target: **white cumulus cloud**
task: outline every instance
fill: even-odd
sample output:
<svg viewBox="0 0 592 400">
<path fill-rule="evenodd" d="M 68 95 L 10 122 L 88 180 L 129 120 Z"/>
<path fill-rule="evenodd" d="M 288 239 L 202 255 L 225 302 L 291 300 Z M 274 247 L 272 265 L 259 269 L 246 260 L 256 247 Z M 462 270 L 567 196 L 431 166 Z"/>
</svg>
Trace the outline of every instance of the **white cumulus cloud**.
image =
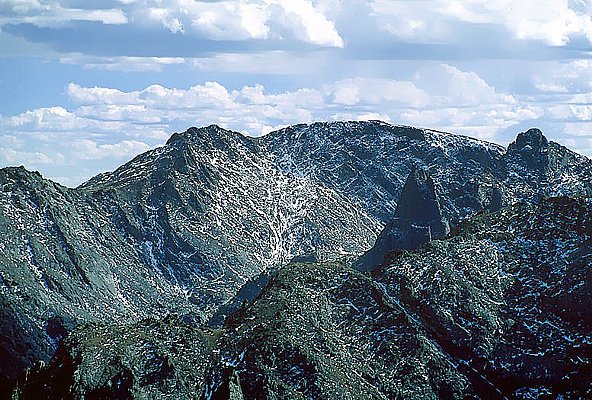
<svg viewBox="0 0 592 400">
<path fill-rule="evenodd" d="M 500 25 L 517 39 L 539 40 L 553 46 L 561 46 L 567 44 L 572 37 L 585 36 L 592 43 L 592 2 L 585 0 L 577 2 L 565 0 L 500 0 L 496 1 L 478 0 L 428 0 L 424 1 L 406 0 L 395 1 L 385 0 L 375 0 L 370 3 L 375 17 L 385 31 L 406 40 L 440 42 L 448 40 L 457 33 L 456 23 L 460 22 L 485 26 L 493 26 Z M 483 37 L 484 42 L 489 39 Z"/>
<path fill-rule="evenodd" d="M 322 46 L 335 47 L 343 47 L 344 43 L 333 22 L 325 14 L 325 8 L 318 6 L 311 0 L 266 0 L 214 1 L 172 0 L 165 4 L 155 0 L 142 0 L 131 4 L 131 13 L 139 20 L 152 21 L 157 23 L 174 33 L 185 34 L 197 33 L 206 38 L 217 40 L 228 40 L 271 39 L 278 40 L 291 39 Z"/>
<path fill-rule="evenodd" d="M 115 168 L 128 158 L 162 143 L 172 132 L 185 130 L 188 126 L 201 126 L 213 123 L 254 136 L 259 136 L 284 125 L 320 120 L 351 119 L 363 120 L 375 119 L 466 134 L 504 143 L 507 138 L 498 136 L 506 129 L 521 123 L 535 125 L 544 117 L 569 140 L 574 137 L 579 149 L 586 148 L 583 143 L 591 137 L 583 128 L 592 118 L 592 95 L 588 92 L 564 96 L 560 104 L 538 102 L 526 97 L 517 97 L 498 90 L 477 74 L 448 64 L 435 64 L 417 71 L 406 80 L 355 77 L 337 80 L 332 83 L 286 91 L 272 91 L 260 84 L 246 85 L 239 89 L 230 89 L 215 80 L 185 88 L 177 88 L 154 84 L 141 90 L 127 91 L 115 88 L 87 87 L 72 83 L 67 86 L 67 93 L 74 107 L 66 109 L 60 106 L 34 109 L 17 115 L 0 117 L 0 130 L 4 136 L 2 152 L 4 163 L 13 164 L 28 157 L 31 164 L 40 167 L 59 164 L 87 168 L 88 174 Z"/>
</svg>

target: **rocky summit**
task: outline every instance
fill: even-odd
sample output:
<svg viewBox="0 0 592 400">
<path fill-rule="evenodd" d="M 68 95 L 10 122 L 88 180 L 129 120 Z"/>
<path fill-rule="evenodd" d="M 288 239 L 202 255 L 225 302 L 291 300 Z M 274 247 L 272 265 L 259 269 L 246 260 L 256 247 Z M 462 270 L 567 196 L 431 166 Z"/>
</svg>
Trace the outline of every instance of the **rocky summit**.
<svg viewBox="0 0 592 400">
<path fill-rule="evenodd" d="M 356 268 L 367 271 L 381 264 L 385 255 L 390 252 L 397 250 L 410 250 L 415 249 L 432 240 L 444 237 L 449 231 L 449 226 L 442 213 L 435 189 L 434 182 L 425 170 L 420 169 L 414 166 L 411 171 L 403 188 L 394 217 L 385 227 L 376 240 L 375 245 L 354 264 Z"/>
<path fill-rule="evenodd" d="M 535 128 L 519 134 L 509 148 L 453 134 L 370 121 L 319 123 L 292 126 L 255 139 L 213 125 L 174 134 L 164 146 L 143 154 L 112 172 L 99 175 L 75 189 L 65 188 L 21 167 L 0 169 L 0 376 L 0 391 L 5 398 L 382 398 L 590 398 L 591 332 L 586 312 L 590 308 L 592 277 L 590 268 L 592 161 L 551 141 Z"/>
</svg>

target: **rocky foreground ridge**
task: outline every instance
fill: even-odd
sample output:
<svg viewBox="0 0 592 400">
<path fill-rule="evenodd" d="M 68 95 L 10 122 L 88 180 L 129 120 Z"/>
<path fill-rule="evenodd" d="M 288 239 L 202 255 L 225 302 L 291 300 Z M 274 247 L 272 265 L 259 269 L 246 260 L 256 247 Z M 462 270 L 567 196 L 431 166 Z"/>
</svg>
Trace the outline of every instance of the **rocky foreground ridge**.
<svg viewBox="0 0 592 400">
<path fill-rule="evenodd" d="M 444 240 L 433 241 L 418 251 L 392 253 L 389 261 L 369 275 L 354 270 L 343 263 L 293 263 L 272 272 L 268 283 L 252 303 L 247 303 L 219 329 L 199 328 L 178 319 L 148 320 L 132 325 L 87 325 L 66 338 L 50 365 L 33 371 L 21 383 L 17 398 L 121 398 L 282 399 L 286 398 L 375 399 L 405 398 L 418 399 L 510 398 L 523 399 L 580 399 L 592 397 L 592 327 L 589 312 L 592 289 L 592 201 L 552 197 L 537 205 L 519 204 L 469 219 Z"/>
<path fill-rule="evenodd" d="M 0 329 L 0 367 L 5 387 L 20 377 L 20 397 L 30 398 L 33 389 L 45 386 L 49 398 L 80 396 L 102 398 L 111 396 L 193 398 L 201 396 L 292 397 L 387 397 L 397 393 L 406 398 L 414 387 L 428 397 L 526 393 L 535 390 L 572 396 L 590 388 L 572 387 L 575 380 L 559 383 L 545 376 L 556 373 L 516 356 L 523 331 L 507 336 L 516 341 L 505 347 L 477 329 L 489 330 L 491 319 L 533 322 L 540 314 L 510 314 L 541 297 L 540 288 L 529 284 L 518 294 L 512 292 L 524 281 L 507 278 L 517 271 L 504 269 L 500 259 L 506 252 L 536 272 L 538 263 L 573 270 L 573 280 L 561 281 L 568 293 L 590 287 L 588 227 L 569 240 L 583 245 L 575 262 L 550 248 L 564 242 L 552 235 L 566 230 L 561 218 L 552 219 L 548 248 L 539 258 L 536 246 L 521 247 L 526 231 L 516 236 L 520 246 L 498 248 L 496 267 L 502 281 L 509 282 L 483 310 L 456 308 L 432 305 L 423 290 L 430 281 L 416 281 L 424 251 L 396 253 L 391 257 L 419 257 L 409 265 L 409 277 L 392 278 L 396 266 L 375 270 L 374 277 L 349 269 L 350 263 L 371 247 L 378 235 L 396 213 L 404 183 L 413 167 L 428 174 L 438 198 L 438 216 L 452 226 L 480 211 L 493 218 L 520 207 L 535 215 L 550 196 L 571 196 L 583 218 L 569 226 L 587 227 L 592 181 L 592 161 L 548 140 L 536 129 L 521 133 L 508 149 L 466 137 L 376 122 L 340 122 L 293 126 L 256 140 L 213 126 L 173 135 L 164 147 L 142 154 L 112 173 L 97 176 L 77 189 L 68 189 L 18 167 L 0 170 L 0 231 L 4 240 L 0 247 L 0 295 L 2 318 Z M 394 367 L 408 355 L 404 343 L 365 338 L 381 336 L 382 324 L 387 330 L 398 326 L 422 345 L 410 372 Z M 562 329 L 552 334 L 536 330 L 533 336 L 566 334 L 584 354 L 578 370 L 571 361 L 563 362 L 576 378 L 591 364 L 586 360 L 590 339 L 583 324 L 568 328 L 550 320 Z M 482 239 L 474 245 L 475 259 L 454 267 L 434 263 L 447 261 L 445 251 L 425 257 L 425 275 L 441 269 L 474 271 L 469 266 L 489 263 Z M 355 304 L 357 295 L 366 303 L 353 314 L 344 308 L 336 314 L 306 313 L 322 306 L 332 310 L 343 302 Z M 329 288 L 350 280 L 358 285 L 339 292 L 343 299 L 329 298 Z M 369 309 L 381 316 L 389 303 L 386 320 L 375 326 L 361 310 Z M 316 335 L 337 346 L 332 350 L 303 341 Z M 532 375 L 531 383 L 521 387 L 497 383 Z M 384 359 L 372 345 L 385 350 L 386 342 L 398 356 Z M 356 360 L 371 360 L 370 372 L 357 369 Z M 462 278 L 448 282 L 451 293 L 459 293 Z M 465 236 L 456 230 L 451 239 L 431 242 L 427 248 Z M 590 304 L 589 289 L 578 299 L 584 308 Z M 568 347 L 554 336 L 543 345 Z M 283 273 L 292 280 L 274 292 Z M 288 326 L 301 333 L 297 337 L 282 333 Z M 555 307 L 560 319 L 566 314 Z M 529 226 L 534 235 L 539 226 Z"/>
</svg>

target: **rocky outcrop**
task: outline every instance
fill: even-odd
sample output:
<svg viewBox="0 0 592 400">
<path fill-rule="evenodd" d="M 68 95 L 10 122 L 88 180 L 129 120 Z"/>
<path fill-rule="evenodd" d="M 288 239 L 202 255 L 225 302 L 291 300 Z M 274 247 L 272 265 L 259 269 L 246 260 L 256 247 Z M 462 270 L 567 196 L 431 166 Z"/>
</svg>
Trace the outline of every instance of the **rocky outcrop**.
<svg viewBox="0 0 592 400">
<path fill-rule="evenodd" d="M 516 157 L 520 159 L 521 163 L 531 170 L 542 170 L 546 169 L 549 163 L 549 142 L 540 130 L 535 128 L 533 128 L 518 134 L 515 141 L 508 146 L 508 154 Z"/>
<path fill-rule="evenodd" d="M 554 142 L 548 141 L 539 129 L 533 128 L 523 132 L 519 133 L 515 141 L 509 144 L 505 157 L 504 169 L 510 189 L 507 193 L 515 193 L 518 188 L 527 196 L 523 200 L 536 201 L 543 197 L 551 197 L 563 195 L 575 197 L 580 196 L 592 196 L 590 181 L 590 165 L 585 162 L 586 158 Z"/>
<path fill-rule="evenodd" d="M 205 377 L 217 339 L 219 331 L 195 328 L 178 317 L 168 317 L 162 321 L 144 320 L 134 324 L 88 324 L 77 329 L 62 343 L 51 363 L 47 365 L 39 364 L 25 373 L 20 379 L 13 395 L 16 399 L 144 399 L 148 398 L 169 399 L 196 399 L 204 388 Z"/>
<path fill-rule="evenodd" d="M 542 398 L 589 398 L 592 394 L 592 386 L 588 378 L 592 357 L 590 319 L 582 315 L 583 307 L 592 307 L 592 299 L 589 294 L 592 286 L 591 271 L 592 203 L 586 199 L 552 198 L 537 204 L 518 204 L 491 214 L 484 214 L 465 221 L 445 240 L 432 242 L 419 251 L 395 254 L 387 265 L 374 274 L 391 296 L 417 317 L 421 324 L 430 330 L 433 338 L 452 358 L 454 362 L 476 372 L 475 389 L 480 398 L 488 398 L 492 387 L 499 392 L 496 397 L 527 399 Z"/>
<path fill-rule="evenodd" d="M 395 214 L 395 220 L 398 220 L 401 232 L 401 249 L 414 249 L 427 242 L 433 239 L 438 239 L 444 237 L 449 231 L 448 223 L 443 216 L 432 178 L 428 175 L 427 171 L 414 166 L 407 179 L 399 200 Z"/>
<path fill-rule="evenodd" d="M 373 247 L 354 263 L 354 267 L 362 271 L 368 271 L 382 264 L 385 255 L 391 252 L 399 250 L 413 250 L 434 239 L 443 238 L 449 231 L 449 224 L 443 216 L 433 180 L 425 170 L 414 166 L 409 175 L 403 188 L 394 217 L 386 226 L 378 237 Z"/>
<path fill-rule="evenodd" d="M 183 320 L 170 318 L 162 322 L 146 321 L 132 325 L 91 325 L 77 329 L 65 342 L 50 365 L 31 371 L 14 396 L 20 398 L 68 398 L 96 395 L 128 398 L 277 399 L 281 398 L 344 399 L 424 398 L 459 399 L 531 399 L 548 398 L 581 399 L 591 397 L 592 332 L 590 315 L 592 283 L 592 204 L 589 199 L 549 198 L 538 204 L 519 204 L 491 213 L 483 213 L 465 221 L 442 240 L 432 241 L 417 250 L 395 253 L 385 265 L 368 275 L 349 268 L 346 263 L 294 263 L 271 272 L 258 297 L 247 301 L 217 330 L 195 328 Z"/>
</svg>

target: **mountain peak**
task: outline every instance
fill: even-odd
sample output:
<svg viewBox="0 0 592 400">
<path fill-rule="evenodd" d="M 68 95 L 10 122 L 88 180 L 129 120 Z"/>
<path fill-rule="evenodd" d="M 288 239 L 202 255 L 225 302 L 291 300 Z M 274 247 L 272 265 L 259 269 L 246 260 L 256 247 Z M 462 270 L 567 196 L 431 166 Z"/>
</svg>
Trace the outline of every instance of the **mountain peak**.
<svg viewBox="0 0 592 400">
<path fill-rule="evenodd" d="M 521 151 L 527 151 L 531 150 L 534 152 L 541 152 L 548 147 L 549 142 L 540 129 L 536 128 L 531 128 L 524 132 L 520 132 L 517 136 L 515 141 L 510 144 L 509 148 Z"/>
<path fill-rule="evenodd" d="M 532 128 L 524 132 L 518 134 L 515 141 L 508 146 L 508 154 L 517 157 L 519 164 L 524 165 L 533 170 L 540 170 L 547 167 L 549 160 L 549 142 L 540 129 Z"/>
<path fill-rule="evenodd" d="M 349 141 L 353 141 L 357 140 L 361 137 L 374 138 L 390 135 L 418 140 L 425 140 L 425 133 L 423 129 L 401 125 L 393 125 L 389 123 L 378 120 L 372 120 L 362 121 L 352 120 L 350 121 L 338 121 L 316 122 L 308 124 L 299 124 L 290 126 L 270 133 L 264 137 L 264 141 L 268 142 L 277 142 L 284 143 L 288 141 L 297 141 L 301 143 L 313 143 L 326 139 L 335 143 L 344 140 Z"/>
<path fill-rule="evenodd" d="M 181 133 L 177 132 L 172 135 L 166 143 L 166 145 L 172 144 L 181 141 L 201 141 L 206 140 L 210 141 L 214 140 L 218 140 L 231 134 L 239 134 L 234 132 L 227 130 L 215 124 L 212 124 L 207 126 L 198 128 L 196 127 L 189 127 L 186 131 Z"/>
<path fill-rule="evenodd" d="M 437 199 L 433 181 L 426 169 L 413 165 L 412 169 L 406 180 L 395 215 L 396 216 L 410 221 L 423 223 L 431 221 L 435 216 L 435 212 L 439 213 L 439 205 L 437 205 Z"/>
<path fill-rule="evenodd" d="M 23 166 L 19 166 L 17 167 L 6 167 L 0 169 L 0 182 L 6 181 L 27 182 L 36 182 L 44 180 L 42 176 L 38 171 L 30 171 Z"/>
<path fill-rule="evenodd" d="M 178 143 L 194 144 L 199 147 L 223 149 L 236 144 L 241 144 L 250 147 L 254 146 L 254 140 L 238 132 L 226 129 L 215 124 L 211 124 L 200 128 L 194 127 L 190 127 L 184 132 L 173 134 L 166 143 L 166 145 L 174 145 Z"/>
<path fill-rule="evenodd" d="M 376 240 L 374 247 L 367 252 L 354 264 L 359 270 L 366 271 L 370 270 L 381 264 L 386 254 L 398 250 L 412 250 L 418 248 L 425 243 L 435 239 L 443 238 L 449 231 L 449 226 L 447 221 L 443 216 L 433 180 L 426 169 L 413 165 L 400 196 L 399 201 L 394 217 L 385 227 Z"/>
</svg>

